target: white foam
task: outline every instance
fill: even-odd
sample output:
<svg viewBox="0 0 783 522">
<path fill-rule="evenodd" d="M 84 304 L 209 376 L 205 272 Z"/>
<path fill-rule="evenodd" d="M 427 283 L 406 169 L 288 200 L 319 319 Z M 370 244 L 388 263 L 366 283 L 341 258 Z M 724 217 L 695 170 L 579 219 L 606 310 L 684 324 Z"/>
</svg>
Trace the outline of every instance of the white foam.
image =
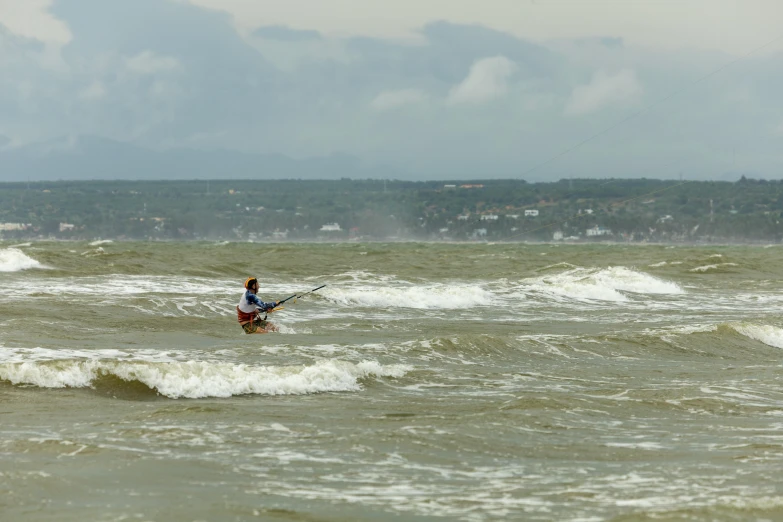
<svg viewBox="0 0 783 522">
<path fill-rule="evenodd" d="M 643 334 L 648 335 L 661 336 L 665 339 L 672 335 L 688 335 L 698 333 L 714 332 L 717 331 L 717 325 L 713 324 L 694 324 L 690 325 L 681 325 L 671 326 L 655 329 L 649 329 L 649 328 L 642 330 Z"/>
<path fill-rule="evenodd" d="M 569 269 L 574 268 L 578 268 L 577 266 L 570 263 L 564 262 L 557 262 L 559 263 L 552 264 L 536 270 L 536 272 L 542 272 L 555 269 L 565 268 Z"/>
<path fill-rule="evenodd" d="M 333 287 L 323 293 L 327 299 L 346 305 L 386 308 L 444 309 L 457 309 L 492 304 L 493 294 L 477 285 L 439 284 L 403 286 L 399 283 L 391 284 L 384 286 L 364 286 L 356 288 Z"/>
<path fill-rule="evenodd" d="M 618 442 L 609 442 L 605 445 L 611 447 L 637 449 L 652 451 L 664 449 L 660 443 L 654 442 L 630 442 L 626 443 Z"/>
<path fill-rule="evenodd" d="M 333 279 L 338 280 L 346 279 L 354 282 L 371 283 L 386 282 L 394 280 L 394 276 L 386 274 L 377 274 L 364 270 L 355 270 L 336 274 L 333 275 Z"/>
<path fill-rule="evenodd" d="M 721 269 L 723 267 L 730 267 L 739 266 L 735 263 L 729 263 L 721 263 L 701 266 L 688 270 L 691 272 L 700 272 L 702 273 Z"/>
<path fill-rule="evenodd" d="M 0 272 L 15 272 L 35 268 L 45 268 L 42 264 L 36 260 L 28 256 L 19 249 L 11 247 L 11 248 L 0 249 Z"/>
<path fill-rule="evenodd" d="M 47 362 L 65 360 L 116 360 L 120 359 L 131 360 L 138 360 L 148 362 L 169 362 L 189 360 L 193 356 L 192 352 L 162 351 L 150 349 L 135 349 L 131 351 L 116 349 L 85 350 L 34 348 L 10 348 L 0 345 L 0 364 L 11 363 L 38 362 Z"/>
<path fill-rule="evenodd" d="M 115 241 L 111 240 L 97 240 L 90 243 L 88 244 L 91 246 L 96 246 L 113 243 Z"/>
<path fill-rule="evenodd" d="M 62 278 L 52 278 L 47 281 L 47 288 L 49 292 L 59 295 L 80 295 L 101 296 L 105 298 L 116 297 L 120 298 L 148 294 L 160 294 L 164 296 L 175 295 L 180 296 L 184 294 L 196 297 L 215 295 L 236 295 L 237 301 L 242 290 L 241 283 L 231 280 L 218 280 L 200 277 L 192 277 L 184 278 L 172 276 L 130 275 L 117 275 L 113 274 L 104 276 L 90 276 L 75 278 L 70 277 Z M 24 296 L 41 290 L 22 283 L 15 285 L 10 285 L 5 289 L 7 294 L 18 296 Z"/>
<path fill-rule="evenodd" d="M 624 267 L 610 267 L 604 269 L 592 268 L 577 268 L 553 275 L 523 280 L 523 288 L 569 298 L 623 302 L 629 300 L 621 291 L 643 294 L 683 294 L 684 290 L 675 283 L 663 280 L 642 272 L 637 271 Z"/>
<path fill-rule="evenodd" d="M 382 365 L 376 361 L 365 360 L 357 364 L 336 360 L 324 360 L 310 366 L 253 366 L 220 362 L 196 361 L 173 361 L 121 360 L 98 357 L 82 360 L 71 359 L 39 360 L 0 363 L 0 380 L 9 381 L 13 384 L 26 384 L 46 388 L 62 388 L 67 387 L 82 388 L 91 387 L 98 377 L 112 375 L 126 381 L 139 381 L 164 396 L 175 399 L 182 398 L 225 397 L 248 394 L 281 395 L 344 391 L 357 391 L 361 389 L 360 380 L 373 376 L 401 377 L 411 368 L 403 365 Z"/>
<path fill-rule="evenodd" d="M 80 255 L 87 257 L 94 257 L 102 255 L 106 253 L 104 249 L 100 246 L 99 246 L 92 251 L 86 251 L 81 253 Z"/>
<path fill-rule="evenodd" d="M 757 325 L 748 323 L 729 325 L 738 333 L 772 347 L 783 348 L 783 329 L 768 325 Z"/>
</svg>

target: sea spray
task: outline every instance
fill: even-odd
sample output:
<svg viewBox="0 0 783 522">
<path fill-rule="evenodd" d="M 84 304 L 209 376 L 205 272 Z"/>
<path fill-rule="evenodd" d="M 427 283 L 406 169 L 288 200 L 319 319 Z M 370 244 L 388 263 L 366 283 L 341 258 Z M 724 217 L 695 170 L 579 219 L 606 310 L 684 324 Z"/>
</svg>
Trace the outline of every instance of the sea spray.
<svg viewBox="0 0 783 522">
<path fill-rule="evenodd" d="M 36 268 L 44 268 L 40 262 L 28 256 L 23 252 L 17 248 L 7 248 L 3 249 L 0 249 L 0 272 L 16 272 Z"/>
</svg>

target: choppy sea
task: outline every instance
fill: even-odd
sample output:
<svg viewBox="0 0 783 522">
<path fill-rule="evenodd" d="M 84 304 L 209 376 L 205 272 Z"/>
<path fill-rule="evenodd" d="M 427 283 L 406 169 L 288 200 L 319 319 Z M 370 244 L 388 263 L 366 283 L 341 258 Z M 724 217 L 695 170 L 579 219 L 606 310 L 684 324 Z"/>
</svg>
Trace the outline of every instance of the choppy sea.
<svg viewBox="0 0 783 522">
<path fill-rule="evenodd" d="M 783 248 L 779 246 L 715 246 L 396 243 L 276 244 L 239 243 L 53 242 L 12 243 L 0 241 L 0 520 L 91 521 L 152 520 L 156 521 L 531 520 L 584 521 L 677 520 L 783 520 Z M 271 318 L 281 331 L 265 335 L 244 335 L 234 314 L 245 277 L 258 276 L 263 300 L 277 300 L 326 284 L 326 288 L 288 303 Z"/>
</svg>

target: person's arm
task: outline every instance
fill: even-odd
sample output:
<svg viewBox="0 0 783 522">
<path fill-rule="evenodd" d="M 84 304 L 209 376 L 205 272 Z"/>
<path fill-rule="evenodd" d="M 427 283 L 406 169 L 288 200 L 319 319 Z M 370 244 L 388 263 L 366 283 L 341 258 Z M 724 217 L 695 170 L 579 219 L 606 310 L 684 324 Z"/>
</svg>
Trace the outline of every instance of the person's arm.
<svg viewBox="0 0 783 522">
<path fill-rule="evenodd" d="M 264 311 L 270 310 L 276 307 L 278 303 L 273 301 L 268 303 L 264 302 L 258 298 L 255 294 L 249 293 L 247 297 L 248 301 L 255 305 L 260 309 Z"/>
</svg>

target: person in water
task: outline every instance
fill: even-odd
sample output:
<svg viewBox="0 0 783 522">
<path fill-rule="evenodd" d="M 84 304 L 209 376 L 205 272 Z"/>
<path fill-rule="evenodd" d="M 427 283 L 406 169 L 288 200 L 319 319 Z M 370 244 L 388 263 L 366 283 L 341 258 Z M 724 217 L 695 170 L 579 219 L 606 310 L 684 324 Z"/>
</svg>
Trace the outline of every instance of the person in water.
<svg viewBox="0 0 783 522">
<path fill-rule="evenodd" d="M 277 327 L 270 322 L 266 321 L 266 316 L 262 319 L 259 312 L 267 312 L 275 308 L 279 302 L 263 302 L 257 296 L 259 288 L 258 279 L 251 277 L 245 281 L 245 291 L 242 296 L 237 307 L 238 320 L 246 334 L 258 333 L 260 334 L 277 331 Z"/>
</svg>

